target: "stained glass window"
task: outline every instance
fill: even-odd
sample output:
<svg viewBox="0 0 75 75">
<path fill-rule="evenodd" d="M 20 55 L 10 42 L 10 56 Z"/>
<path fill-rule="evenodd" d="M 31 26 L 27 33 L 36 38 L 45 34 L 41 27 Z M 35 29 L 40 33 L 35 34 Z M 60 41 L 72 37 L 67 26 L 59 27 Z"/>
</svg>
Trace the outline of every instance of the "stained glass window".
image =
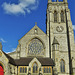
<svg viewBox="0 0 75 75">
<path fill-rule="evenodd" d="M 49 68 L 49 73 L 51 73 L 51 68 Z"/>
<path fill-rule="evenodd" d="M 23 74 L 24 72 L 24 66 L 23 68 Z"/>
<path fill-rule="evenodd" d="M 49 69 L 47 68 L 46 68 L 46 69 L 47 74 Z"/>
<path fill-rule="evenodd" d="M 60 68 L 61 72 L 65 72 L 65 63 L 62 59 L 60 63 Z"/>
<path fill-rule="evenodd" d="M 25 66 L 25 73 L 27 73 L 27 68 Z"/>
<path fill-rule="evenodd" d="M 34 63 L 33 66 L 33 73 L 37 73 L 38 69 L 38 67 L 36 63 Z"/>
<path fill-rule="evenodd" d="M 22 68 L 20 68 L 20 73 L 22 73 Z"/>
<path fill-rule="evenodd" d="M 20 73 L 27 73 L 27 67 L 20 67 Z"/>
<path fill-rule="evenodd" d="M 49 67 L 44 67 L 43 69 L 43 73 L 51 73 L 51 68 Z"/>
<path fill-rule="evenodd" d="M 42 51 L 43 53 L 44 48 L 42 42 L 38 39 L 34 39 L 29 43 L 28 48 L 28 54 L 35 55 L 37 55 L 41 53 Z"/>
<path fill-rule="evenodd" d="M 43 70 L 44 74 L 45 72 L 45 67 Z"/>
</svg>

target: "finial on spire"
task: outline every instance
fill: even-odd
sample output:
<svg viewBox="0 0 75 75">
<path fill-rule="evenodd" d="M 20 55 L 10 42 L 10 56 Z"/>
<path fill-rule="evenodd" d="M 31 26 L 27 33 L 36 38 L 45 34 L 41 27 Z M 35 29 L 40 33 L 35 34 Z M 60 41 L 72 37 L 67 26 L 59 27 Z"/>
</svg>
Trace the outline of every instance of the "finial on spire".
<svg viewBox="0 0 75 75">
<path fill-rule="evenodd" d="M 37 22 L 35 22 L 35 25 L 37 25 Z"/>
</svg>

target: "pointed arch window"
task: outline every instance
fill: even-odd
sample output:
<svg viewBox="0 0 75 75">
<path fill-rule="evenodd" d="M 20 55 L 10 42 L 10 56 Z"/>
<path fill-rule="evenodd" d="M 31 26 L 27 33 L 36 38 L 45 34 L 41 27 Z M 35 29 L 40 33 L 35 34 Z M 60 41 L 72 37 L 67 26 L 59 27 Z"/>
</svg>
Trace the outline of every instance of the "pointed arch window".
<svg viewBox="0 0 75 75">
<path fill-rule="evenodd" d="M 57 13 L 58 12 L 54 11 L 54 22 L 57 22 Z"/>
<path fill-rule="evenodd" d="M 24 70 L 26 71 L 23 72 L 27 73 L 27 68 L 25 66 Z"/>
<path fill-rule="evenodd" d="M 22 66 L 20 69 L 20 73 L 22 73 Z"/>
<path fill-rule="evenodd" d="M 44 74 L 45 72 L 45 67 L 43 70 Z"/>
<path fill-rule="evenodd" d="M 37 63 L 34 63 L 33 66 L 33 73 L 37 73 L 38 71 L 38 67 Z"/>
<path fill-rule="evenodd" d="M 51 73 L 51 67 L 45 66 L 47 67 L 43 67 L 43 73 Z"/>
<path fill-rule="evenodd" d="M 24 72 L 24 66 L 23 68 L 23 74 Z"/>
<path fill-rule="evenodd" d="M 47 66 L 46 70 L 47 74 L 49 70 Z"/>
<path fill-rule="evenodd" d="M 51 68 L 49 66 L 49 73 L 51 73 Z"/>
<path fill-rule="evenodd" d="M 65 12 L 61 11 L 61 22 L 64 22 L 64 13 Z"/>
<path fill-rule="evenodd" d="M 23 66 L 25 67 L 20 67 L 20 73 L 27 73 L 27 67 Z"/>
<path fill-rule="evenodd" d="M 65 72 L 65 64 L 64 60 L 61 60 L 60 63 L 60 68 L 61 72 Z"/>
</svg>

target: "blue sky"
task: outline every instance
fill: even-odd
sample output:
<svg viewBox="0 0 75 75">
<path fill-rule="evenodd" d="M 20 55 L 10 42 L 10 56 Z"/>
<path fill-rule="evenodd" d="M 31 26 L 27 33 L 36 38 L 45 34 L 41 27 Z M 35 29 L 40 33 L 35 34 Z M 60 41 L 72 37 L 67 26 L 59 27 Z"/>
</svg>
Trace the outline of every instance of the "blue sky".
<svg viewBox="0 0 75 75">
<path fill-rule="evenodd" d="M 35 26 L 35 22 L 37 22 L 38 27 L 41 28 L 45 33 L 46 31 L 46 14 L 47 4 L 47 0 L 0 0 L 0 40 L 2 43 L 3 47 L 3 51 L 6 52 L 10 52 L 14 51 L 17 47 L 18 43 L 18 40 L 26 34 L 29 30 Z M 75 23 L 75 7 L 74 9 L 75 5 L 75 0 L 68 0 L 70 12 L 71 12 L 71 18 L 74 30 L 75 33 L 75 25 L 74 27 Z"/>
</svg>

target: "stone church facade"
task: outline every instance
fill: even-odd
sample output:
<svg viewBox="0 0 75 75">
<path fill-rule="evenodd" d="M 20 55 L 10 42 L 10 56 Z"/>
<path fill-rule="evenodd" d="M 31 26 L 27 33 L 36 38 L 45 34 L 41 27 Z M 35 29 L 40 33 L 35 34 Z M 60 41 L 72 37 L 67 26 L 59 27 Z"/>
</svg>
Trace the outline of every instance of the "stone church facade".
<svg viewBox="0 0 75 75">
<path fill-rule="evenodd" d="M 2 51 L 2 45 L 0 42 L 0 75 L 75 75 L 75 52 L 74 35 L 72 25 L 70 14 L 70 9 L 69 11 L 67 0 L 62 0 L 64 1 L 59 2 L 59 0 L 55 1 L 57 2 L 52 2 L 52 0 L 48 0 L 47 11 L 46 28 L 46 33 L 45 33 L 36 25 L 25 35 L 18 41 L 19 43 L 16 49 L 16 51 L 6 54 L 6 53 Z"/>
</svg>

